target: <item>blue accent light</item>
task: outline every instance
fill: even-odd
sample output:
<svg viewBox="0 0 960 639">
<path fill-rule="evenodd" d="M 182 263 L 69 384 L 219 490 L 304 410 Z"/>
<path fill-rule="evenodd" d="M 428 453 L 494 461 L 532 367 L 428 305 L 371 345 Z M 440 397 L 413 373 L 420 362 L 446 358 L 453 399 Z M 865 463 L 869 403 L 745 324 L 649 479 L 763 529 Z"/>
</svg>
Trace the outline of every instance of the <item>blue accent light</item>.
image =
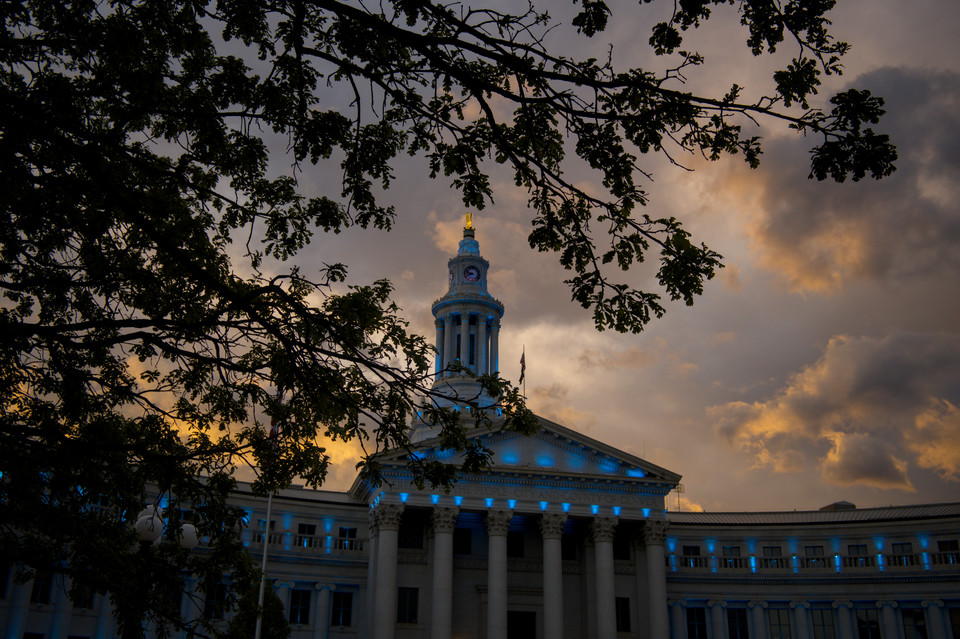
<svg viewBox="0 0 960 639">
<path fill-rule="evenodd" d="M 514 509 L 516 506 L 517 500 L 513 499 L 508 499 L 508 504 L 510 509 Z"/>
<path fill-rule="evenodd" d="M 610 460 L 605 460 L 598 465 L 601 471 L 612 473 L 618 471 L 619 465 L 616 461 Z"/>
<path fill-rule="evenodd" d="M 877 564 L 880 571 L 881 572 L 883 572 L 885 568 L 884 563 L 884 558 L 883 554 L 879 553 L 877 555 Z"/>
<path fill-rule="evenodd" d="M 503 452 L 502 456 L 503 462 L 507 464 L 515 464 L 519 463 L 519 455 L 514 451 Z"/>
<path fill-rule="evenodd" d="M 716 573 L 718 572 L 718 568 L 719 562 L 718 558 L 715 556 L 711 556 L 709 561 L 710 561 L 711 572 Z"/>
<path fill-rule="evenodd" d="M 621 507 L 619 506 L 613 506 L 612 509 L 615 516 L 619 516 L 621 511 Z"/>
<path fill-rule="evenodd" d="M 924 535 L 920 536 L 918 536 L 918 540 L 922 549 L 926 550 L 929 546 L 929 537 Z"/>
<path fill-rule="evenodd" d="M 666 544 L 671 554 L 675 553 L 677 542 L 677 538 L 667 538 Z"/>
<path fill-rule="evenodd" d="M 324 552 L 328 554 L 332 552 L 333 544 L 333 536 L 326 536 L 324 544 Z"/>
<path fill-rule="evenodd" d="M 646 476 L 645 472 L 639 469 L 628 469 L 625 474 L 629 477 L 637 478 L 641 478 Z"/>
<path fill-rule="evenodd" d="M 931 569 L 931 562 L 930 557 L 928 552 L 925 551 L 921 553 L 921 556 L 925 571 Z"/>
<path fill-rule="evenodd" d="M 756 557 L 752 555 L 749 558 L 749 564 L 751 571 L 751 572 L 756 573 L 757 569 L 757 564 Z"/>
<path fill-rule="evenodd" d="M 711 554 L 715 552 L 716 544 L 716 540 L 710 539 L 706 539 L 705 542 L 706 547 L 709 553 L 711 553 Z"/>
<path fill-rule="evenodd" d="M 842 562 L 841 557 L 839 554 L 834 556 L 834 558 L 835 568 L 837 573 L 841 572 Z"/>
<path fill-rule="evenodd" d="M 331 518 L 325 518 L 321 521 L 323 521 L 324 531 L 328 533 L 331 532 L 333 526 L 334 520 Z"/>
<path fill-rule="evenodd" d="M 553 467 L 554 463 L 553 459 L 548 455 L 541 455 L 537 457 L 537 462 L 538 466 L 543 467 Z"/>
<path fill-rule="evenodd" d="M 754 554 L 756 550 L 756 540 L 746 540 L 746 543 L 750 554 Z"/>
<path fill-rule="evenodd" d="M 676 572 L 678 569 L 678 559 L 675 554 L 671 553 L 669 557 L 669 561 L 670 567 L 672 572 Z"/>
<path fill-rule="evenodd" d="M 399 493 L 399 496 L 401 503 L 406 503 L 408 499 L 409 495 L 408 493 Z"/>
<path fill-rule="evenodd" d="M 562 503 L 562 508 L 564 512 L 569 512 L 570 508 L 570 504 L 568 503 Z"/>
<path fill-rule="evenodd" d="M 494 502 L 494 498 L 485 498 L 485 503 L 488 508 L 492 507 Z"/>
<path fill-rule="evenodd" d="M 650 514 L 651 510 L 652 509 L 647 508 L 643 508 L 642 511 L 644 518 L 648 518 Z"/>
<path fill-rule="evenodd" d="M 792 555 L 793 572 L 795 573 L 799 573 L 799 559 L 795 554 L 793 557 Z"/>
<path fill-rule="evenodd" d="M 882 552 L 884 547 L 885 539 L 879 536 L 874 538 L 875 545 L 878 552 Z"/>
<path fill-rule="evenodd" d="M 594 515 L 598 514 L 599 508 L 599 506 L 597 505 L 591 505 L 591 510 Z"/>
<path fill-rule="evenodd" d="M 416 451 L 411 454 L 412 458 L 416 460 L 421 460 L 425 458 L 426 456 L 425 452 L 421 451 Z"/>
<path fill-rule="evenodd" d="M 454 499 L 455 504 L 458 506 L 462 505 L 463 497 L 461 496 L 455 496 Z"/>
<path fill-rule="evenodd" d="M 434 505 L 438 504 L 440 497 L 439 495 L 433 494 L 435 495 L 431 495 L 431 501 Z"/>
<path fill-rule="evenodd" d="M 540 501 L 539 504 L 541 508 L 542 511 L 546 511 L 549 505 L 549 502 L 545 501 Z"/>
</svg>

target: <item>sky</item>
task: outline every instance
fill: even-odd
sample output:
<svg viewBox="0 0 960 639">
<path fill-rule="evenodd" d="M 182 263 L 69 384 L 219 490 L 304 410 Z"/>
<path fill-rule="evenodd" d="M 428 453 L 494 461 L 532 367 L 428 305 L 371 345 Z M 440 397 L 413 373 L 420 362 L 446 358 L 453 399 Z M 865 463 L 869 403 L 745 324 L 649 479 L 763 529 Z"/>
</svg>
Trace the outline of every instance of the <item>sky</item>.
<svg viewBox="0 0 960 639">
<path fill-rule="evenodd" d="M 898 171 L 888 180 L 838 184 L 809 180 L 808 149 L 814 144 L 780 127 L 757 128 L 765 143 L 761 169 L 749 170 L 739 158 L 712 163 L 686 160 L 691 172 L 650 157 L 650 214 L 678 217 L 695 237 L 723 255 L 725 266 L 692 307 L 669 305 L 667 315 L 636 336 L 595 330 L 589 313 L 572 302 L 554 255 L 531 252 L 526 241 L 531 215 L 525 196 L 506 175 L 494 172 L 495 203 L 473 217 L 482 254 L 490 262 L 489 291 L 505 305 L 500 344 L 501 376 L 517 381 L 521 351 L 525 349 L 528 404 L 536 413 L 682 475 L 684 492 L 667 498 L 670 510 L 806 510 L 844 499 L 863 507 L 960 500 L 960 39 L 960 3 L 926 0 L 840 0 L 831 15 L 834 35 L 853 44 L 842 77 L 827 78 L 821 99 L 848 86 L 868 89 L 886 98 L 888 113 L 880 127 L 899 147 Z M 466 209 L 446 181 L 428 179 L 422 159 L 405 160 L 386 198 L 397 207 L 397 224 L 391 232 L 352 230 L 337 236 L 319 236 L 299 259 L 306 271 L 313 263 L 344 261 L 357 284 L 384 277 L 393 281 L 402 313 L 419 333 L 434 336 L 430 305 L 447 290 L 446 260 L 456 252 Z M 688 73 L 689 90 L 722 92 L 735 81 L 750 90 L 766 90 L 772 63 L 750 57 L 736 21 L 722 16 L 692 41 L 706 56 L 705 67 Z M 653 61 L 645 43 L 649 27 L 668 6 L 640 11 L 632 4 L 596 42 L 566 37 L 560 29 L 549 43 L 567 55 L 595 55 L 612 42 L 615 60 L 640 67 Z M 330 448 L 333 465 L 325 488 L 344 489 L 353 481 L 356 450 L 341 445 Z M 319 165 L 300 176 L 307 193 L 338 192 L 338 167 Z M 629 278 L 642 286 L 650 273 L 637 271 Z"/>
</svg>

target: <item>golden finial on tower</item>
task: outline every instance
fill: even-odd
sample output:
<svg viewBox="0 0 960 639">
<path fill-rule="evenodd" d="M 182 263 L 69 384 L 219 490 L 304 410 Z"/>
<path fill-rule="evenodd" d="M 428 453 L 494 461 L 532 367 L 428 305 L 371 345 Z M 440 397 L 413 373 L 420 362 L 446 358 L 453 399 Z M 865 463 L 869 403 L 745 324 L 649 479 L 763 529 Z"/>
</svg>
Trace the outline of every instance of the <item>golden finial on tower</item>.
<svg viewBox="0 0 960 639">
<path fill-rule="evenodd" d="M 466 220 L 465 229 L 473 229 L 472 222 L 472 212 L 466 212 L 465 217 L 466 215 Z"/>
</svg>

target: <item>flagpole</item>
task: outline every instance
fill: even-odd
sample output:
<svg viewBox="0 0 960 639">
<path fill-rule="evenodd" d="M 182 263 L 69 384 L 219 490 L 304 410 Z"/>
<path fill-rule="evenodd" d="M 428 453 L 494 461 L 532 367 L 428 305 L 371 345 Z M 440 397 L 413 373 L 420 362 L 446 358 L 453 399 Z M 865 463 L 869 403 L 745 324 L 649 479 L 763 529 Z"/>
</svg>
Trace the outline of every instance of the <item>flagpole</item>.
<svg viewBox="0 0 960 639">
<path fill-rule="evenodd" d="M 272 511 L 272 503 L 273 491 L 268 493 L 267 506 L 267 511 L 263 541 L 262 562 L 261 579 L 259 589 L 256 625 L 254 639 L 260 639 L 262 626 L 265 589 L 267 577 L 267 565 L 268 545 L 270 533 L 270 522 Z"/>
</svg>

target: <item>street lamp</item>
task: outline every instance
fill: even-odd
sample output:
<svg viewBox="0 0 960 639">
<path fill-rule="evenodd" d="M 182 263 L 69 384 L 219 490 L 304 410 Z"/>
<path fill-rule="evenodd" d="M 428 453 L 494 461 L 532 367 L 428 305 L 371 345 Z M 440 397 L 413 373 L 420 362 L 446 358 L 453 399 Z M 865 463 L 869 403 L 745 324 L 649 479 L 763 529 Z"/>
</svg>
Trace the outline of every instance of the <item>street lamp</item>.
<svg viewBox="0 0 960 639">
<path fill-rule="evenodd" d="M 138 585 L 139 592 L 136 598 L 137 605 L 130 608 L 125 616 L 123 627 L 122 639 L 141 639 L 143 635 L 144 602 L 151 585 L 148 557 L 150 547 L 162 539 L 164 526 L 162 509 L 157 506 L 149 505 L 139 513 L 133 527 L 139 538 L 139 553 L 144 561 L 144 565 L 148 567 L 146 574 L 139 580 Z M 198 545 L 198 538 L 195 526 L 189 523 L 184 523 L 181 527 L 181 534 L 179 540 L 179 546 L 189 551 Z"/>
</svg>

